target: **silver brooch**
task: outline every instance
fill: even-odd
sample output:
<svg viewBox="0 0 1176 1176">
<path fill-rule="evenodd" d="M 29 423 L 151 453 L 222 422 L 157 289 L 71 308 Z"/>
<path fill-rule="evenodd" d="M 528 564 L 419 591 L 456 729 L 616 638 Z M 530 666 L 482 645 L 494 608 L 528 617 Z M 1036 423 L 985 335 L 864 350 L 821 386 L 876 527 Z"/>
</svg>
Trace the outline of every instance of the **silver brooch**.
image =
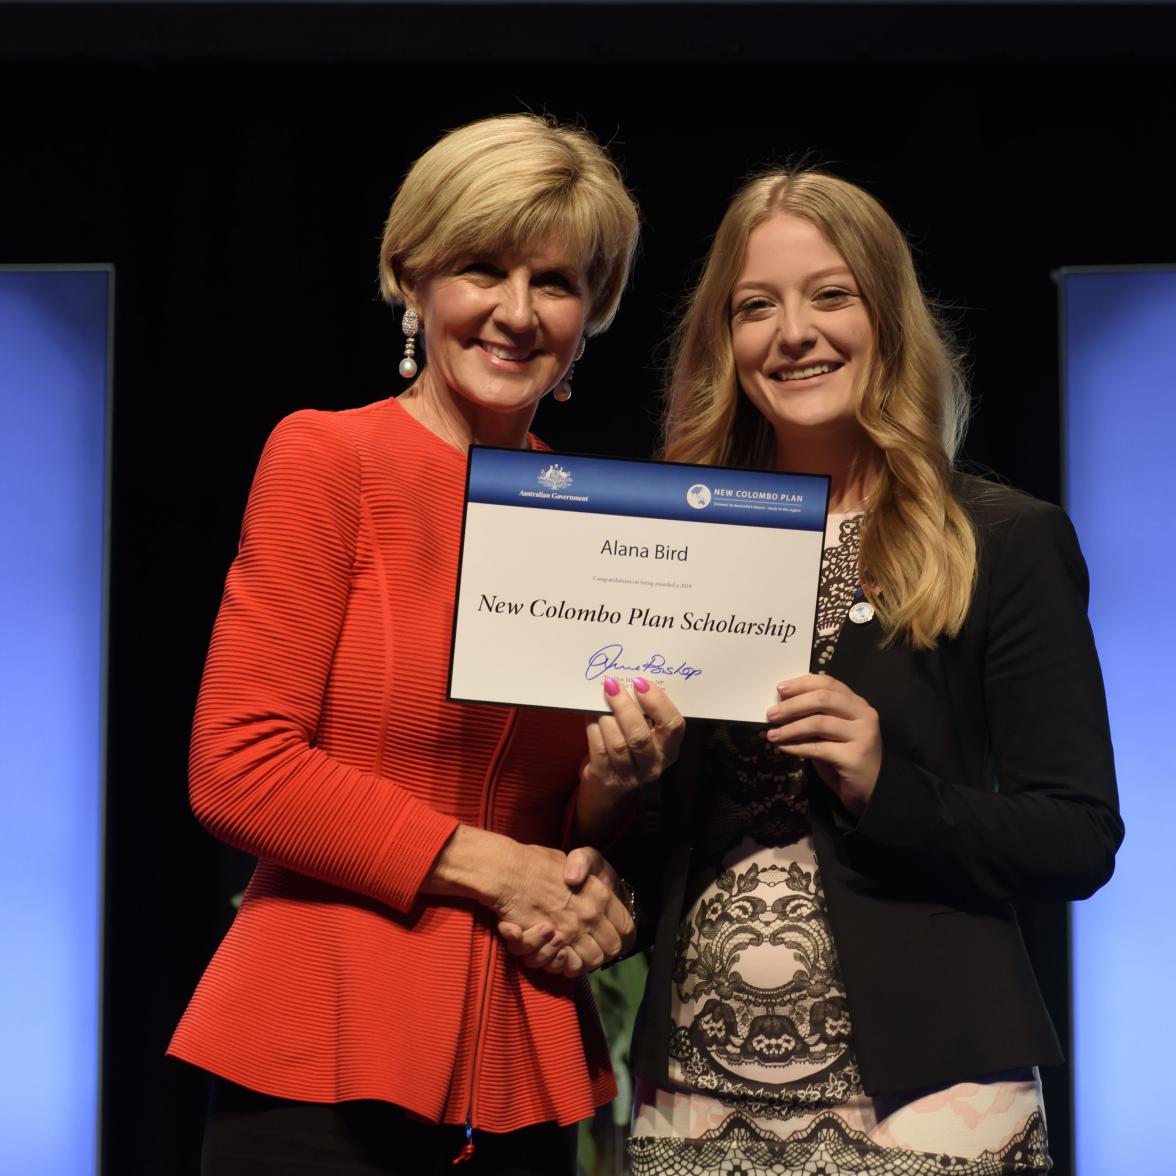
<svg viewBox="0 0 1176 1176">
<path fill-rule="evenodd" d="M 851 622 L 855 624 L 865 624 L 869 622 L 874 618 L 875 612 L 873 604 L 868 601 L 863 600 L 855 603 L 851 606 L 848 612 L 848 616 Z"/>
</svg>

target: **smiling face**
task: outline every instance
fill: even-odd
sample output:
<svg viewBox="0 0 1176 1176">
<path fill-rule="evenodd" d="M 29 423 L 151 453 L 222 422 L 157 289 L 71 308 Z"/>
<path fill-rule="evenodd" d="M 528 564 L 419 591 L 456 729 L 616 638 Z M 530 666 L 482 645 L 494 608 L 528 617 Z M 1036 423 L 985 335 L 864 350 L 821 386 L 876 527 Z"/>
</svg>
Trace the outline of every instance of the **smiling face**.
<svg viewBox="0 0 1176 1176">
<path fill-rule="evenodd" d="M 439 408 L 454 407 L 471 423 L 487 415 L 529 422 L 539 400 L 560 381 L 574 359 L 583 334 L 589 303 L 582 268 L 556 245 L 546 244 L 530 249 L 463 258 L 445 272 L 428 277 L 407 293 L 408 303 L 419 310 L 426 343 L 427 365 L 413 394 L 433 398 Z"/>
<path fill-rule="evenodd" d="M 857 283 L 844 258 L 813 223 L 787 213 L 777 213 L 754 229 L 748 238 L 744 263 L 731 294 L 731 337 L 737 376 L 742 390 L 774 429 L 779 450 L 807 438 L 835 439 L 842 434 L 851 445 L 860 432 L 855 413 L 874 352 L 874 330 Z"/>
</svg>

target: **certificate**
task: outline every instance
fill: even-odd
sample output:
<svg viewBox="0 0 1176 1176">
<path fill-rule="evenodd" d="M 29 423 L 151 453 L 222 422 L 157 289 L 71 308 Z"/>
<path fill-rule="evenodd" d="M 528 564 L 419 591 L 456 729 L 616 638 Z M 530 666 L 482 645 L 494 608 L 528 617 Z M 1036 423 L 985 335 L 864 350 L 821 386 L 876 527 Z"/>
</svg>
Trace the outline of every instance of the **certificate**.
<svg viewBox="0 0 1176 1176">
<path fill-rule="evenodd" d="M 765 723 L 765 709 L 777 700 L 776 682 L 809 671 L 828 495 L 829 478 L 473 446 L 470 452 L 448 694 L 457 700 L 593 711 L 604 711 L 603 678 L 627 683 L 640 674 L 665 688 L 686 717 Z"/>
</svg>

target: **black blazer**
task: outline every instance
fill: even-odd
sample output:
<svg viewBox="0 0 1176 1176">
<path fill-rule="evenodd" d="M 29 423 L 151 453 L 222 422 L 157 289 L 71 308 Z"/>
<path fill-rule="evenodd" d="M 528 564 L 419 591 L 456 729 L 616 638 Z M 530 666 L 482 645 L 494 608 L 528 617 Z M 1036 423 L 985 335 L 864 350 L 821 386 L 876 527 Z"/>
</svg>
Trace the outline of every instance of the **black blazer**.
<svg viewBox="0 0 1176 1176">
<path fill-rule="evenodd" d="M 955 491 L 975 522 L 979 546 L 979 581 L 960 636 L 923 652 L 899 644 L 883 649 L 879 624 L 844 624 L 829 670 L 879 711 L 884 752 L 876 791 L 856 823 L 810 769 L 812 833 L 853 1021 L 853 1041 L 866 1091 L 872 1095 L 930 1087 L 1063 1058 L 1039 992 L 1011 905 L 1016 899 L 1087 897 L 1109 879 L 1122 835 L 1102 678 L 1086 614 L 1088 576 L 1071 524 L 1060 509 L 1004 487 L 961 475 Z M 642 935 L 654 937 L 651 969 L 631 1055 L 636 1074 L 660 1083 L 666 1076 L 673 956 L 694 839 L 708 817 L 706 786 L 700 771 L 707 724 L 694 723 L 677 767 L 661 782 L 649 806 L 652 830 L 623 849 L 619 862 L 638 895 Z"/>
</svg>

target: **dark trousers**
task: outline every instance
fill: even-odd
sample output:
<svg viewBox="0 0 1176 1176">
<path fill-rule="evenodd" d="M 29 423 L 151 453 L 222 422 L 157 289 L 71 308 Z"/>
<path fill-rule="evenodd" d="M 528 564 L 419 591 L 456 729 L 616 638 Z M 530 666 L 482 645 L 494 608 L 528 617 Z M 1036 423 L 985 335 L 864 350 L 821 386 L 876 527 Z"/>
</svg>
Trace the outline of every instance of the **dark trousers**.
<svg viewBox="0 0 1176 1176">
<path fill-rule="evenodd" d="M 386 1103 L 363 1100 L 334 1104 L 312 1103 L 269 1097 L 214 1077 L 202 1154 L 201 1176 L 434 1176 L 575 1176 L 577 1127 L 560 1128 L 556 1123 L 543 1123 L 501 1135 L 474 1130 L 474 1153 L 468 1161 L 452 1166 L 466 1142 L 464 1127 L 437 1125 L 410 1119 L 401 1108 Z"/>
</svg>

